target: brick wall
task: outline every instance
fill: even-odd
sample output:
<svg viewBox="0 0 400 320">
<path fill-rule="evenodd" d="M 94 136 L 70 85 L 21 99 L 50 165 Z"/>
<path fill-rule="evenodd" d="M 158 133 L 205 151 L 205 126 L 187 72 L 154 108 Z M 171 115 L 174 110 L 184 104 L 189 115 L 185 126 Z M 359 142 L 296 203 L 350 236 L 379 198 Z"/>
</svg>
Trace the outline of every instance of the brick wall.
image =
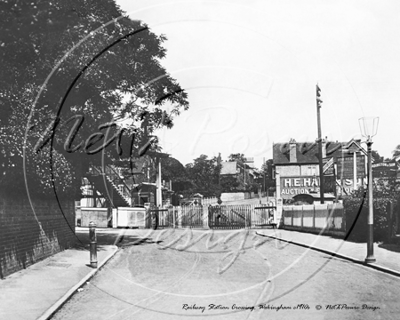
<svg viewBox="0 0 400 320">
<path fill-rule="evenodd" d="M 73 200 L 60 200 L 60 206 L 55 198 L 44 199 L 40 200 L 33 200 L 32 206 L 26 197 L 13 197 L 0 195 L 0 278 L 27 267 L 38 261 L 70 247 L 75 244 L 75 213 Z M 66 216 L 67 222 L 64 218 L 62 212 Z"/>
</svg>

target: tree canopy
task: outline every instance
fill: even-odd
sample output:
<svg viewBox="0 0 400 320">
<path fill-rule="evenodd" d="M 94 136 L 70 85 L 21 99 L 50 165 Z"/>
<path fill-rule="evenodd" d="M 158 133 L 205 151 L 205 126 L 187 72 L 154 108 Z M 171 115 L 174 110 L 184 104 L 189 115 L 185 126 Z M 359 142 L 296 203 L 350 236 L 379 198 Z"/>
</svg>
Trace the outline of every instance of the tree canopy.
<svg viewBox="0 0 400 320">
<path fill-rule="evenodd" d="M 398 145 L 397 145 L 395 149 L 392 152 L 392 159 L 398 161 L 400 160 L 400 144 Z"/>
<path fill-rule="evenodd" d="M 218 158 L 216 157 L 209 159 L 207 155 L 200 155 L 198 158 L 194 159 L 193 163 L 187 164 L 186 167 L 186 171 L 191 181 L 193 186 L 190 190 L 191 193 L 199 193 L 206 197 L 219 196 L 221 192 L 219 185 L 219 175 L 221 167 L 218 163 Z"/>
<path fill-rule="evenodd" d="M 43 190 L 55 187 L 64 192 L 80 184 L 80 177 L 91 163 L 99 164 L 104 161 L 126 160 L 141 147 L 157 150 L 157 138 L 153 136 L 156 129 L 163 126 L 171 128 L 175 117 L 188 107 L 187 95 L 162 66 L 160 61 L 167 55 L 163 43 L 168 39 L 163 35 L 155 35 L 144 23 L 130 19 L 116 4 L 114 0 L 95 0 L 13 1 L 5 0 L 0 3 L 1 32 L 0 45 L 2 49 L 0 54 L 2 65 L 0 80 L 0 128 L 1 140 L 0 145 L 1 163 L 3 170 L 0 185 L 17 187 L 23 179 L 24 167 L 29 181 L 40 184 Z"/>
<path fill-rule="evenodd" d="M 238 153 L 234 154 L 230 154 L 228 158 L 228 161 L 236 161 L 241 164 L 244 164 L 246 161 L 246 156 L 245 158 L 244 154 Z"/>
</svg>

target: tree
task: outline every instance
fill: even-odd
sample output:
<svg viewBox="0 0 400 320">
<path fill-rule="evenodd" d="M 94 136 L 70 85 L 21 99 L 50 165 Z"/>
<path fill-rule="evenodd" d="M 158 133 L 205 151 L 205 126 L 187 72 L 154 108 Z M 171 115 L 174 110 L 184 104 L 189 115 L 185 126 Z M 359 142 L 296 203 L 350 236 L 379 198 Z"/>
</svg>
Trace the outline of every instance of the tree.
<svg viewBox="0 0 400 320">
<path fill-rule="evenodd" d="M 392 159 L 398 161 L 400 160 L 400 144 L 398 145 L 397 145 L 395 149 L 392 152 Z"/>
<path fill-rule="evenodd" d="M 221 177 L 221 191 L 224 192 L 232 192 L 237 191 L 241 184 L 237 176 L 235 175 L 224 175 L 222 176 Z"/>
<path fill-rule="evenodd" d="M 379 155 L 378 151 L 374 150 L 372 150 L 371 153 L 373 163 L 380 163 L 384 161 L 384 157 Z"/>
<path fill-rule="evenodd" d="M 162 179 L 166 181 L 172 181 L 172 190 L 178 192 L 182 192 L 191 187 L 193 183 L 191 183 L 185 167 L 176 159 L 172 157 L 168 157 L 161 160 L 162 174 Z"/>
<path fill-rule="evenodd" d="M 0 149 L 3 171 L 1 183 L 6 190 L 10 183 L 24 184 L 23 166 L 33 186 L 38 183 L 46 190 L 55 186 L 64 191 L 79 186 L 81 177 L 90 165 L 129 159 L 133 152 L 138 154 L 140 148 L 157 150 L 157 138 L 153 136 L 156 129 L 162 127 L 172 128 L 174 118 L 188 107 L 187 94 L 159 63 L 166 55 L 166 50 L 162 46 L 167 37 L 153 34 L 144 23 L 131 20 L 119 9 L 114 0 L 55 0 L 50 2 L 35 0 L 18 2 L 6 0 L 0 3 L 1 33 L 0 45 L 2 49 L 0 56 L 2 67 L 0 79 L 0 128 L 1 140 Z"/>
<path fill-rule="evenodd" d="M 200 155 L 198 158 L 194 159 L 194 162 L 186 165 L 186 170 L 190 180 L 193 186 L 190 190 L 191 193 L 199 193 L 206 197 L 217 196 L 217 198 L 220 194 L 219 180 L 220 168 L 217 157 L 210 158 L 209 160 L 207 155 Z"/>
<path fill-rule="evenodd" d="M 231 161 L 236 161 L 240 164 L 242 165 L 246 162 L 246 158 L 245 158 L 244 154 L 238 153 L 234 154 L 230 154 L 228 158 L 228 161 L 233 162 Z"/>
<path fill-rule="evenodd" d="M 261 167 L 261 172 L 259 182 L 260 183 L 262 184 L 264 191 L 268 190 L 275 187 L 275 179 L 273 175 L 273 159 L 268 159 Z"/>
<path fill-rule="evenodd" d="M 273 159 L 268 159 L 261 167 L 261 174 L 264 175 L 267 180 L 273 180 Z"/>
</svg>

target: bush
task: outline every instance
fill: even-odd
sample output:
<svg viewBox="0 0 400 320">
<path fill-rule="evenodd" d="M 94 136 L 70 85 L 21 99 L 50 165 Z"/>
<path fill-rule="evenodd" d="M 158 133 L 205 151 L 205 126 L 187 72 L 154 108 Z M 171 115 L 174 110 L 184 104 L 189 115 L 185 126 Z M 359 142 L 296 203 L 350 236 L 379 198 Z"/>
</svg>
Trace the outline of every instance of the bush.
<svg viewBox="0 0 400 320">
<path fill-rule="evenodd" d="M 345 220 L 346 220 L 346 233 L 349 240 L 356 241 L 366 242 L 368 235 L 367 223 L 368 213 L 368 199 L 360 197 L 350 197 L 343 200 Z M 389 222 L 388 203 L 394 199 L 388 198 L 377 198 L 373 200 L 374 212 L 374 241 L 387 241 L 389 234 Z"/>
</svg>

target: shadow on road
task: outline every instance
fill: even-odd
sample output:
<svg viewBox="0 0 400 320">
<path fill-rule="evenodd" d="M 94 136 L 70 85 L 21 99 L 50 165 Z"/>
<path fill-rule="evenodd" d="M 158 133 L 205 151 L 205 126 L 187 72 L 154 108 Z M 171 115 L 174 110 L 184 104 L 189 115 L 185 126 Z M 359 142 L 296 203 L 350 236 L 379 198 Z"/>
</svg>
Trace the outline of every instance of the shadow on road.
<svg viewBox="0 0 400 320">
<path fill-rule="evenodd" d="M 138 231 L 134 229 L 96 229 L 97 244 L 97 248 L 99 251 L 104 250 L 104 246 L 115 245 L 119 247 L 124 247 L 136 245 L 143 245 L 148 244 L 159 243 L 160 241 L 157 242 L 152 240 L 152 238 L 140 235 Z M 79 250 L 88 250 L 90 245 L 89 233 L 89 229 L 80 229 L 76 231 L 76 235 L 77 239 L 75 248 Z"/>
</svg>

